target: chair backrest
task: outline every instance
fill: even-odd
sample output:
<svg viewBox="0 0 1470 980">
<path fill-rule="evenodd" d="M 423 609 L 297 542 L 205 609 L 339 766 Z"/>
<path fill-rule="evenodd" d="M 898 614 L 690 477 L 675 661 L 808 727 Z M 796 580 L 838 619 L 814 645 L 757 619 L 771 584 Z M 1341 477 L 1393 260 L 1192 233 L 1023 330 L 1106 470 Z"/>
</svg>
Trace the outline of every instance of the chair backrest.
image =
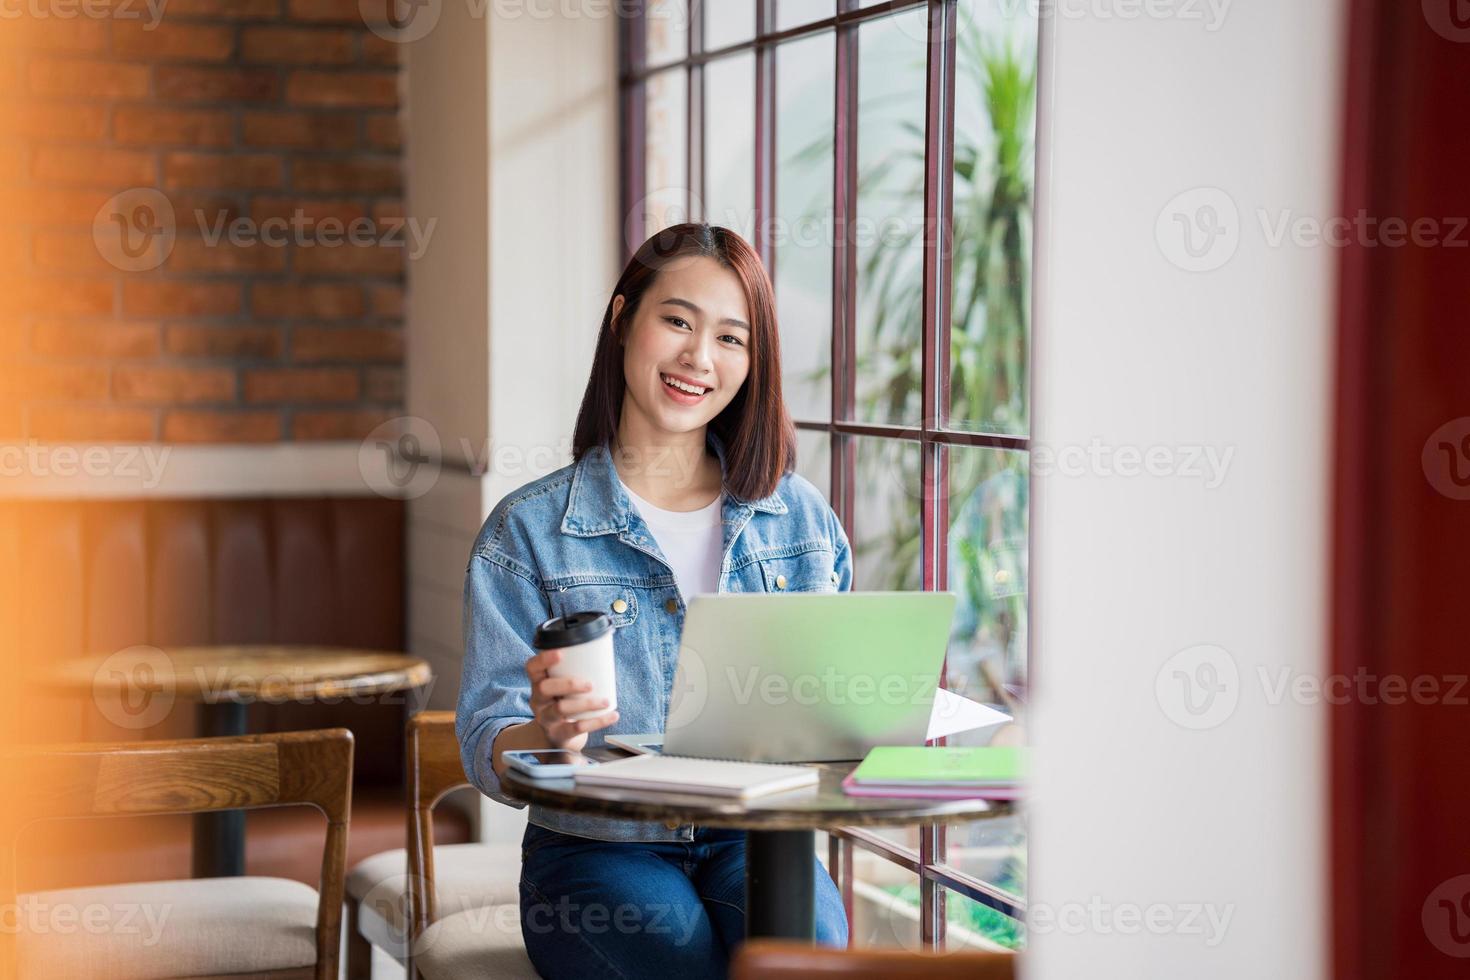
<svg viewBox="0 0 1470 980">
<path fill-rule="evenodd" d="M 436 917 L 436 894 L 434 886 L 434 837 L 432 813 L 435 806 L 449 792 L 471 784 L 464 772 L 455 727 L 455 711 L 422 711 L 407 721 L 405 754 L 408 814 L 407 839 L 409 940 L 411 945 Z"/>
<path fill-rule="evenodd" d="M 773 940 L 751 940 L 741 945 L 732 963 L 731 980 L 819 980 L 826 977 L 840 977 L 844 980 L 1013 980 L 1017 958 L 1015 954 L 967 951 L 941 952 L 915 952 L 891 949 L 835 950 L 817 948 L 807 944 Z"/>
<path fill-rule="evenodd" d="M 13 753 L 7 761 L 7 802 L 0 815 L 0 907 L 13 909 L 17 893 L 13 856 L 17 835 L 34 822 L 69 818 L 186 813 L 310 804 L 326 814 L 328 825 L 322 861 L 316 933 L 316 978 L 337 978 L 353 758 L 353 733 L 341 728 L 316 731 L 148 742 L 90 743 L 30 747 Z M 0 976 L 12 977 L 16 968 L 13 931 L 0 931 Z"/>
</svg>

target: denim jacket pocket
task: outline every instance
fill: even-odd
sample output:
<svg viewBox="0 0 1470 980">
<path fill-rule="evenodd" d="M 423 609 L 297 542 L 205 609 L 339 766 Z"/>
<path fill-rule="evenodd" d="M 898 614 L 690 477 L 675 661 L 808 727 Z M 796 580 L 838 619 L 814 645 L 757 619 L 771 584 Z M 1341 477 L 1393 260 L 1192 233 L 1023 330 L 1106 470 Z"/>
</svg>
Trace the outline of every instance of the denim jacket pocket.
<svg viewBox="0 0 1470 980">
<path fill-rule="evenodd" d="M 563 585 L 553 581 L 546 583 L 545 590 L 549 604 L 555 616 L 562 616 L 577 612 L 594 611 L 608 615 L 616 628 L 622 629 L 636 622 L 639 612 L 639 599 L 636 589 L 630 585 L 611 583 L 586 583 L 563 580 Z"/>
<path fill-rule="evenodd" d="M 797 553 L 758 559 L 762 584 L 767 592 L 833 592 L 837 590 L 838 576 L 835 565 L 835 553 L 824 544 Z"/>
</svg>

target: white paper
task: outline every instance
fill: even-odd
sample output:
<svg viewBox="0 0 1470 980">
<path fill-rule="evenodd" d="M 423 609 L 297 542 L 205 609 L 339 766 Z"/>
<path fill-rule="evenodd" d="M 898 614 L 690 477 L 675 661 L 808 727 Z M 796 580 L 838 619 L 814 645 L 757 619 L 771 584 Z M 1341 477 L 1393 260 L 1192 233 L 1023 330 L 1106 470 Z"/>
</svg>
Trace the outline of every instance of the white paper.
<svg viewBox="0 0 1470 980">
<path fill-rule="evenodd" d="M 982 727 L 1010 722 L 1012 717 L 1000 711 L 941 688 L 937 687 L 926 738 L 930 740 Z"/>
</svg>

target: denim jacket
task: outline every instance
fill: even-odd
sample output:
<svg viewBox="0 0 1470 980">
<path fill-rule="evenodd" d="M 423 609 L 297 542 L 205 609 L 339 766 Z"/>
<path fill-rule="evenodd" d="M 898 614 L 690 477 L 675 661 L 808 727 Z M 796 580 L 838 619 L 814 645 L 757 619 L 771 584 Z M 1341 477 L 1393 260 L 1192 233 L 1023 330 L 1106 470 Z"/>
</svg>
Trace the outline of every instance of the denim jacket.
<svg viewBox="0 0 1470 980">
<path fill-rule="evenodd" d="M 588 748 L 603 744 L 606 734 L 663 732 L 669 706 L 685 609 L 671 570 L 648 527 L 622 487 L 606 446 L 588 451 L 582 459 L 510 493 L 494 507 L 478 535 L 467 568 L 463 614 L 464 662 L 455 724 L 465 772 L 483 794 L 518 809 L 525 804 L 504 796 L 491 765 L 492 742 L 503 728 L 532 720 L 524 662 L 534 654 L 530 644 L 536 625 L 548 618 L 585 610 L 601 610 L 613 620 L 619 721 L 588 736 Z M 852 587 L 851 549 L 841 524 L 820 492 L 802 476 L 786 473 L 771 496 L 745 501 L 725 493 L 722 504 L 724 548 L 718 592 L 845 591 Z M 568 834 L 613 841 L 692 841 L 694 827 L 569 813 L 533 805 L 529 822 Z M 712 431 L 707 440 L 725 469 L 724 447 Z"/>
</svg>

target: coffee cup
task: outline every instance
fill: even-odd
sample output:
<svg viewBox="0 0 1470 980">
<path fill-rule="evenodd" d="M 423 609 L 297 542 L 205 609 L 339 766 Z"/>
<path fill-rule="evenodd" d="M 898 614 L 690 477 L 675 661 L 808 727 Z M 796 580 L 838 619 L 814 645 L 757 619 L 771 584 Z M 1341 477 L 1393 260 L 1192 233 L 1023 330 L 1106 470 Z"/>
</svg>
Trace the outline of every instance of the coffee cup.
<svg viewBox="0 0 1470 980">
<path fill-rule="evenodd" d="M 615 628 L 607 614 L 595 611 L 573 613 L 547 620 L 537 627 L 532 645 L 537 651 L 555 649 L 561 652 L 560 661 L 547 670 L 550 677 L 577 677 L 591 683 L 591 690 L 571 696 L 578 698 L 605 699 L 608 703 L 606 707 L 565 716 L 572 721 L 601 716 L 617 708 L 613 635 Z"/>
</svg>

